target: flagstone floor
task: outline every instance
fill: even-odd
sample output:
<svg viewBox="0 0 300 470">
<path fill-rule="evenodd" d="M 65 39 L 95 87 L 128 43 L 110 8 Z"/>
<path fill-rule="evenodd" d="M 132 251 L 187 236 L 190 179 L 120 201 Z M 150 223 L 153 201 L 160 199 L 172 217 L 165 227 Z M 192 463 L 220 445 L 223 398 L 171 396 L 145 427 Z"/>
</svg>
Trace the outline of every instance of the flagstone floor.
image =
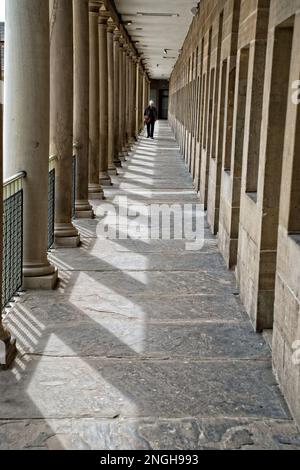
<svg viewBox="0 0 300 470">
<path fill-rule="evenodd" d="M 53 292 L 26 292 L 17 302 L 5 320 L 17 339 L 19 354 L 13 369 L 0 373 L 0 449 L 293 449 L 300 448 L 300 435 L 290 415 L 272 372 L 270 350 L 262 336 L 254 332 L 240 302 L 233 273 L 226 270 L 215 239 L 205 224 L 203 247 L 197 251 L 187 251 L 186 240 L 145 239 L 145 232 L 150 228 L 155 232 L 160 224 L 148 220 L 147 214 L 150 204 L 176 204 L 173 229 L 180 227 L 180 211 L 184 204 L 198 204 L 198 199 L 176 143 L 167 123 L 159 122 L 154 141 L 142 137 L 117 176 L 113 177 L 113 186 L 105 189 L 106 201 L 93 204 L 97 217 L 93 220 L 76 220 L 83 241 L 79 249 L 60 249 L 52 251 L 51 259 L 59 268 L 59 287 Z M 122 214 L 129 203 L 132 213 L 115 221 L 114 212 L 118 206 Z M 111 239 L 105 239 L 104 221 L 109 222 Z M 142 216 L 136 217 L 132 204 L 138 205 Z M 144 239 L 136 239 L 141 224 Z"/>
</svg>

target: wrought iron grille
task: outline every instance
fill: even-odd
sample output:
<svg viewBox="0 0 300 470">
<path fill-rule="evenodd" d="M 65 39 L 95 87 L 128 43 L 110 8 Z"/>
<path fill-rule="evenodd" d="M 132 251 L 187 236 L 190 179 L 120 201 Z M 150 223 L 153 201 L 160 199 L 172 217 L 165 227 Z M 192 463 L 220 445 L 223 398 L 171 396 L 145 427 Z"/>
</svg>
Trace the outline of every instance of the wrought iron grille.
<svg viewBox="0 0 300 470">
<path fill-rule="evenodd" d="M 72 216 L 74 219 L 75 215 L 75 208 L 76 194 L 77 176 L 76 178 L 77 169 L 77 165 L 76 156 L 73 156 L 72 165 Z"/>
<path fill-rule="evenodd" d="M 55 213 L 55 170 L 54 168 L 49 171 L 48 182 L 48 250 L 50 250 L 54 243 L 54 235 Z"/>
<path fill-rule="evenodd" d="M 4 308 L 18 291 L 22 285 L 23 248 L 23 189 L 19 189 L 12 195 L 3 200 L 3 269 L 2 288 L 2 308 Z"/>
</svg>

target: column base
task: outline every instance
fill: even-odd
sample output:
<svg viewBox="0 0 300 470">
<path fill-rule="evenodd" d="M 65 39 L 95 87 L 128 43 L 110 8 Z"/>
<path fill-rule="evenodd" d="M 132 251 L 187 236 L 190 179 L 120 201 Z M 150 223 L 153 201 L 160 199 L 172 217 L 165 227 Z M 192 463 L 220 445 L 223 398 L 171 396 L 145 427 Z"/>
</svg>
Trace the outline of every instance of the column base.
<svg viewBox="0 0 300 470">
<path fill-rule="evenodd" d="M 113 165 L 114 166 L 110 166 L 108 169 L 108 174 L 112 176 L 113 176 L 117 175 L 117 171 L 115 166 Z"/>
<path fill-rule="evenodd" d="M 80 244 L 80 237 L 78 234 L 77 236 L 69 237 L 59 237 L 55 236 L 55 240 L 54 247 L 57 248 L 77 248 Z"/>
<path fill-rule="evenodd" d="M 88 195 L 90 200 L 96 199 L 100 200 L 104 199 L 104 193 L 102 187 L 97 183 L 90 183 L 88 187 Z"/>
<path fill-rule="evenodd" d="M 89 199 L 92 200 L 103 200 L 105 199 L 103 191 L 101 192 L 103 193 L 97 193 L 89 192 Z"/>
<path fill-rule="evenodd" d="M 117 160 L 114 160 L 115 167 L 118 168 L 122 167 L 122 165 L 120 159 L 115 159 Z"/>
<path fill-rule="evenodd" d="M 80 242 L 80 237 L 77 230 L 76 229 L 73 225 L 72 223 L 60 223 L 55 224 L 55 241 L 54 246 L 58 248 L 66 247 L 66 248 L 70 247 L 74 248 L 79 246 Z"/>
<path fill-rule="evenodd" d="M 23 281 L 23 285 L 24 289 L 37 290 L 52 290 L 56 287 L 58 279 L 58 272 L 57 268 L 55 268 L 53 273 L 48 275 L 42 276 L 24 276 Z"/>
<path fill-rule="evenodd" d="M 91 209 L 92 210 L 84 211 L 80 210 L 80 211 L 75 210 L 75 219 L 94 219 L 95 217 L 94 211 Z"/>
<path fill-rule="evenodd" d="M 94 218 L 94 213 L 91 206 L 87 200 L 82 200 L 84 201 L 76 201 L 75 204 L 75 218 L 84 219 L 90 219 Z"/>
<path fill-rule="evenodd" d="M 112 184 L 111 179 L 108 173 L 109 172 L 101 172 L 99 176 L 99 181 L 102 187 L 103 186 L 111 186 Z"/>
<path fill-rule="evenodd" d="M 9 331 L 5 329 L 0 319 L 0 344 L 4 345 L 3 352 L 3 357 L 0 358 L 1 359 L 0 364 L 0 369 L 5 370 L 6 370 L 10 367 L 14 360 L 17 354 L 16 341 L 16 339 L 11 337 L 11 335 Z M 2 346 L 1 349 L 2 351 Z"/>
</svg>

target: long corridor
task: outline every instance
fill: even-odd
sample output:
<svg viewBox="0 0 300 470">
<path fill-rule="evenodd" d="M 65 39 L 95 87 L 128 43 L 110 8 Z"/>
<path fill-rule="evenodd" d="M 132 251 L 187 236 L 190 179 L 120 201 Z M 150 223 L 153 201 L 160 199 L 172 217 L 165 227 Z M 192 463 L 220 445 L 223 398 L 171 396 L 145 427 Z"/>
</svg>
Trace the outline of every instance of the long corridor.
<svg viewBox="0 0 300 470">
<path fill-rule="evenodd" d="M 51 261 L 59 267 L 60 279 L 58 289 L 53 292 L 33 291 L 23 294 L 5 320 L 17 340 L 19 354 L 12 369 L 0 374 L 0 449 L 264 449 L 300 449 L 300 438 L 272 372 L 270 349 L 262 336 L 255 333 L 240 302 L 233 273 L 226 269 L 215 239 L 205 225 L 205 244 L 199 251 L 186 251 L 186 240 L 159 240 L 133 237 L 138 220 L 134 214 L 114 222 L 114 208 L 126 203 L 146 208 L 151 204 L 196 204 L 198 199 L 174 138 L 167 123 L 159 121 L 154 141 L 141 137 L 117 176 L 113 177 L 113 186 L 105 188 L 106 200 L 94 204 L 95 220 L 76 220 L 76 226 L 80 231 L 82 243 L 80 249 L 56 249 L 51 254 Z M 118 236 L 106 239 L 102 229 L 104 220 L 108 221 L 111 229 L 115 226 Z M 144 217 L 144 229 L 148 230 L 148 218 Z M 124 234 L 127 228 L 132 236 L 125 239 Z"/>
</svg>

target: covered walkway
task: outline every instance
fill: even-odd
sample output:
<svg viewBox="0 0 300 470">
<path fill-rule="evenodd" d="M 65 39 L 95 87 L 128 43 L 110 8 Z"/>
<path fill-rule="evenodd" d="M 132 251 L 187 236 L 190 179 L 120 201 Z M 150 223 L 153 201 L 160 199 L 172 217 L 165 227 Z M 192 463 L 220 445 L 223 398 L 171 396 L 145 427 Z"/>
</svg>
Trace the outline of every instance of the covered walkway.
<svg viewBox="0 0 300 470">
<path fill-rule="evenodd" d="M 97 218 L 75 221 L 81 237 L 81 247 L 77 249 L 61 249 L 52 251 L 51 262 L 59 268 L 59 286 L 50 296 L 48 291 L 28 291 L 18 300 L 6 321 L 11 332 L 16 336 L 19 353 L 13 367 L 3 375 L 0 384 L 0 448 L 95 449 L 219 449 L 262 448 L 279 449 L 300 447 L 300 438 L 282 397 L 272 372 L 270 351 L 262 336 L 255 333 L 240 302 L 233 273 L 228 271 L 217 248 L 217 241 L 205 226 L 205 242 L 201 251 L 186 251 L 186 240 L 105 239 L 101 231 L 102 207 L 119 206 L 118 196 L 128 197 L 128 204 L 172 204 L 197 203 L 198 199 L 190 177 L 168 124 L 160 122 L 154 142 L 141 137 L 117 176 L 113 177 L 113 186 L 105 188 L 106 201 L 93 201 Z M 118 223 L 119 234 L 137 222 L 134 216 Z M 109 213 L 111 227 L 113 213 Z"/>
</svg>

